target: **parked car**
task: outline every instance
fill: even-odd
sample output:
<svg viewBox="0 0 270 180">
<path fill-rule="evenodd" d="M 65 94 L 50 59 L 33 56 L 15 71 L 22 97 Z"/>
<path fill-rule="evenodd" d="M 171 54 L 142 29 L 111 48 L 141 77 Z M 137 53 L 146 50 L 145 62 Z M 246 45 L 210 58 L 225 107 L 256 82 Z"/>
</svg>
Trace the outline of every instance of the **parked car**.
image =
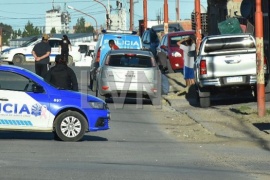
<svg viewBox="0 0 270 180">
<path fill-rule="evenodd" d="M 54 132 L 57 137 L 64 141 L 78 141 L 84 136 L 85 132 L 99 131 L 109 129 L 110 112 L 106 103 L 102 100 L 96 97 L 78 92 L 56 88 L 43 80 L 43 78 L 28 70 L 17 66 L 0 64 L 0 130 L 5 131 L 21 131 Z"/>
<path fill-rule="evenodd" d="M 167 68 L 170 73 L 178 71 L 183 69 L 184 65 L 183 54 L 183 50 L 181 50 L 177 44 L 177 42 L 184 38 L 189 37 L 187 36 L 195 35 L 195 31 L 179 31 L 175 32 L 171 32 L 164 35 L 161 40 L 160 43 L 157 48 L 157 62 L 165 68 Z"/>
<path fill-rule="evenodd" d="M 146 49 L 150 50 L 153 54 L 155 57 L 157 52 L 156 49 L 160 42 L 160 34 L 164 32 L 164 24 L 159 24 L 161 25 L 156 25 L 149 28 L 143 32 L 142 37 L 143 48 Z M 183 31 L 183 29 L 179 23 L 169 23 L 168 30 L 168 32 Z"/>
<path fill-rule="evenodd" d="M 110 50 L 109 44 L 108 43 L 110 39 L 114 40 L 117 46 L 121 49 L 142 49 L 142 44 L 141 37 L 134 31 L 122 31 L 118 30 L 118 31 L 107 30 L 103 30 L 101 34 L 99 35 L 97 43 L 94 52 L 94 57 L 90 69 L 90 89 L 94 90 L 92 87 L 96 80 L 96 74 L 97 66 L 102 66 L 106 53 Z M 94 62 L 99 62 L 99 64 L 98 65 Z"/>
<path fill-rule="evenodd" d="M 26 62 L 34 62 L 35 60 L 32 54 L 33 46 L 40 42 L 41 42 L 41 38 L 37 38 L 22 45 L 22 47 L 14 48 L 8 48 L 4 50 L 2 50 L 0 58 L 1 61 L 7 62 L 11 65 L 20 65 Z M 54 63 L 55 57 L 55 56 L 59 54 L 59 44 L 62 38 L 58 38 L 52 37 L 48 40 L 51 47 L 50 62 Z M 69 52 L 68 62 L 67 64 L 72 66 L 74 62 L 79 61 L 81 57 L 78 46 L 72 46 L 72 51 Z"/>
<path fill-rule="evenodd" d="M 153 102 L 159 98 L 160 98 L 160 78 L 161 74 L 159 68 L 156 63 L 153 54 L 148 50 L 135 50 L 124 49 L 120 50 L 112 50 L 107 53 L 103 65 L 99 68 L 98 73 L 98 81 L 97 85 L 99 94 L 108 98 L 113 96 L 117 96 L 122 94 L 133 97 L 139 97 L 151 99 L 154 105 L 157 102 Z"/>
</svg>

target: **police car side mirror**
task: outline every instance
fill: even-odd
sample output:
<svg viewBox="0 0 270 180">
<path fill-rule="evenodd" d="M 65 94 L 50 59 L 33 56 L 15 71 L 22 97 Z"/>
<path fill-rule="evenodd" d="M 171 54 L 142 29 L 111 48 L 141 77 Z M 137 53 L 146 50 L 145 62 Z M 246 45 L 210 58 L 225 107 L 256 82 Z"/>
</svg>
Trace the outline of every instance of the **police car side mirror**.
<svg viewBox="0 0 270 180">
<path fill-rule="evenodd" d="M 37 84 L 33 84 L 32 87 L 32 91 L 35 93 L 43 93 L 44 92 L 44 88 L 41 86 Z"/>
</svg>

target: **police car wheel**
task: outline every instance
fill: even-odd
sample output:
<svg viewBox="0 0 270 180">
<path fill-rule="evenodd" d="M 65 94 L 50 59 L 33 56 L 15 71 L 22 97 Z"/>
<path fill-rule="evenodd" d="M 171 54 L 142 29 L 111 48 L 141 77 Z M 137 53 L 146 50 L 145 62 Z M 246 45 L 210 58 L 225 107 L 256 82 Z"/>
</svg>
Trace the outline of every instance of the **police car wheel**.
<svg viewBox="0 0 270 180">
<path fill-rule="evenodd" d="M 82 139 L 85 133 L 87 123 L 85 117 L 79 113 L 74 111 L 68 111 L 61 114 L 56 118 L 55 129 L 56 133 L 61 140 L 66 141 L 74 141 L 72 142 L 78 141 Z"/>
</svg>

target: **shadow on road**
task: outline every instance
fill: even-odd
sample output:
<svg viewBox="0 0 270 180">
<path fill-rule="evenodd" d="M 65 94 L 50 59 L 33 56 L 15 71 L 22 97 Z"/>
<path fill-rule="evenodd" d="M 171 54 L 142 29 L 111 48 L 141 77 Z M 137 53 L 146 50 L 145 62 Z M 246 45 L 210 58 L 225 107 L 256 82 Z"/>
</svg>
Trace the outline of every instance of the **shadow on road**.
<svg viewBox="0 0 270 180">
<path fill-rule="evenodd" d="M 56 140 L 53 133 L 45 132 L 9 132 L 0 132 L 0 140 L 20 140 L 50 140 L 59 141 L 61 140 Z M 81 140 L 82 141 L 108 141 L 108 139 L 106 138 L 100 137 L 98 136 L 94 136 L 86 134 Z"/>
</svg>

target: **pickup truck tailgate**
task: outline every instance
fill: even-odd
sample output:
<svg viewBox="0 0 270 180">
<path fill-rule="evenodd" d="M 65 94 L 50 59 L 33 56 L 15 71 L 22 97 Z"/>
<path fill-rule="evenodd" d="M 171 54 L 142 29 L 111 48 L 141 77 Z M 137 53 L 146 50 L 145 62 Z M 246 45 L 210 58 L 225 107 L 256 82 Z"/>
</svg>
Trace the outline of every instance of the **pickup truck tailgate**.
<svg viewBox="0 0 270 180">
<path fill-rule="evenodd" d="M 213 78 L 223 77 L 230 76 L 252 75 L 256 74 L 256 54 L 252 53 L 247 53 L 245 54 L 240 54 L 242 55 L 237 54 L 233 55 L 234 54 L 208 57 L 206 59 L 207 74 L 205 76 Z"/>
</svg>

